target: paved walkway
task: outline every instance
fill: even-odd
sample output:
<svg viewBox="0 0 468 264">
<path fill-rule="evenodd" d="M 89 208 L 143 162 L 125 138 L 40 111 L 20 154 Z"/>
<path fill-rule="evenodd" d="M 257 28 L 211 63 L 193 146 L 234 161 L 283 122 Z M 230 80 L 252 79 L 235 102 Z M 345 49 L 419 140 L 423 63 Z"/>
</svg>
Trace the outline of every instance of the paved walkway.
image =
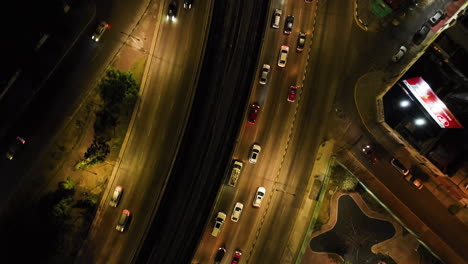
<svg viewBox="0 0 468 264">
<path fill-rule="evenodd" d="M 371 249 L 374 254 L 380 253 L 392 257 L 397 263 L 408 264 L 418 263 L 419 256 L 414 249 L 418 247 L 419 243 L 415 238 L 404 234 L 403 229 L 393 218 L 387 215 L 383 215 L 370 209 L 357 193 L 344 193 L 338 192 L 332 198 L 330 208 L 330 218 L 329 222 L 323 225 L 317 232 L 313 233 L 310 239 L 311 240 L 333 229 L 338 221 L 338 203 L 340 198 L 344 195 L 348 195 L 352 198 L 359 208 L 367 217 L 380 220 L 386 221 L 392 224 L 395 229 L 395 233 L 392 238 L 374 245 Z M 339 263 L 336 258 L 331 257 L 327 254 L 322 252 L 315 252 L 309 249 L 304 257 L 303 264 L 318 263 Z M 338 259 L 343 260 L 340 256 Z"/>
</svg>

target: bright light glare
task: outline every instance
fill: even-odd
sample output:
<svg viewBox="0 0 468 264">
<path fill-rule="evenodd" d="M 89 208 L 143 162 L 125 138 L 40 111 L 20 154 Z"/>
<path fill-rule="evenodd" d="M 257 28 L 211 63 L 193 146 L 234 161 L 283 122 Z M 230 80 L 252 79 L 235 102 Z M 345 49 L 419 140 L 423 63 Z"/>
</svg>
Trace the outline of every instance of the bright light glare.
<svg viewBox="0 0 468 264">
<path fill-rule="evenodd" d="M 401 101 L 400 102 L 400 107 L 404 108 L 409 106 L 410 104 L 409 100 L 403 100 Z"/>
<path fill-rule="evenodd" d="M 423 118 L 419 118 L 415 120 L 415 124 L 419 126 L 421 126 L 425 124 L 426 124 L 426 120 Z"/>
</svg>

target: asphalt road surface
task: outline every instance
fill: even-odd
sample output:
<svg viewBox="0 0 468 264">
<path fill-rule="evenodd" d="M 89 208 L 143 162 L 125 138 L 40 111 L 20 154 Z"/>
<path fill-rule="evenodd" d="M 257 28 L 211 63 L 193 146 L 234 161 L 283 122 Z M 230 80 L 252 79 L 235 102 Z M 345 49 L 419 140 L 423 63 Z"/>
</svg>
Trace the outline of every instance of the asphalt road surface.
<svg viewBox="0 0 468 264">
<path fill-rule="evenodd" d="M 244 168 L 236 189 L 225 185 L 222 188 L 198 249 L 192 261 L 196 263 L 207 263 L 213 260 L 218 247 L 223 245 L 228 249 L 223 263 L 229 263 L 234 250 L 242 250 L 244 263 L 278 263 L 289 260 L 298 253 L 287 251 L 287 241 L 293 230 L 291 225 L 298 215 L 302 198 L 306 193 L 305 186 L 310 176 L 317 149 L 324 139 L 324 134 L 335 91 L 340 83 L 338 76 L 346 71 L 346 53 L 351 48 L 348 40 L 352 27 L 352 3 L 344 4 L 339 1 L 322 1 L 316 10 L 316 3 L 308 4 L 298 1 L 282 4 L 279 0 L 270 3 L 269 16 L 276 7 L 282 9 L 283 15 L 279 29 L 272 29 L 269 24 L 265 25 L 266 32 L 259 62 L 256 69 L 258 74 L 263 63 L 269 63 L 272 67 L 269 82 L 266 86 L 258 86 L 258 76 L 255 80 L 250 102 L 258 102 L 261 106 L 257 124 L 251 125 L 244 120 L 243 125 L 233 157 L 244 160 Z M 244 209 L 239 222 L 235 224 L 228 219 L 219 237 L 215 238 L 210 234 L 214 224 L 214 217 L 218 211 L 225 212 L 229 218 L 236 202 L 243 202 Z M 263 185 L 268 191 L 260 209 L 251 207 L 256 188 Z M 286 67 L 281 70 L 277 65 L 278 54 L 281 45 L 289 45 L 290 51 Z M 256 165 L 249 164 L 247 160 L 251 145 L 256 142 L 263 147 Z M 306 49 L 301 53 L 295 51 L 299 30 L 307 33 Z M 282 33 L 286 15 L 294 15 L 295 19 L 292 33 L 288 36 Z M 288 89 L 292 84 L 300 86 L 296 103 L 287 102 Z"/>
<path fill-rule="evenodd" d="M 85 244 L 76 263 L 130 263 L 144 238 L 165 187 L 167 176 L 171 170 L 172 165 L 185 124 L 187 115 L 191 105 L 204 45 L 210 11 L 210 3 L 199 3 L 190 10 L 184 10 L 180 4 L 176 23 L 166 20 L 166 13 L 168 9 L 168 3 L 157 4 L 156 31 L 156 40 L 146 85 L 142 88 L 141 101 L 137 109 L 136 118 L 129 130 L 128 141 L 124 149 L 123 155 L 110 185 L 108 196 L 103 197 L 104 202 L 99 209 Z M 131 219 L 127 229 L 123 234 L 114 230 L 120 213 L 123 208 L 129 209 L 131 213 Z M 116 185 L 122 186 L 124 190 L 123 196 L 117 209 L 108 206 L 108 202 Z"/>
</svg>

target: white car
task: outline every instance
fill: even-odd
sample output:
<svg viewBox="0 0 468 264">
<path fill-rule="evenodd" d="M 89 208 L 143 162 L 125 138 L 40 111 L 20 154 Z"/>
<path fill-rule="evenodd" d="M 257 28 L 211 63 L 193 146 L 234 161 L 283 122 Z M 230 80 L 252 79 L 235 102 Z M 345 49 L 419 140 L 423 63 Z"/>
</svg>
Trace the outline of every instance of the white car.
<svg viewBox="0 0 468 264">
<path fill-rule="evenodd" d="M 105 22 L 104 21 L 100 23 L 99 24 L 92 36 L 92 40 L 94 40 L 96 42 L 100 41 L 99 40 L 107 29 L 109 28 L 109 25 Z"/>
<path fill-rule="evenodd" d="M 243 204 L 239 202 L 237 202 L 234 207 L 231 217 L 231 220 L 234 222 L 238 222 L 243 209 Z"/>
<path fill-rule="evenodd" d="M 250 152 L 249 158 L 249 162 L 253 164 L 255 164 L 257 161 L 259 154 L 261 150 L 261 149 L 260 145 L 256 144 L 253 144 L 253 145 Z"/>
<path fill-rule="evenodd" d="M 112 196 L 109 202 L 109 205 L 112 207 L 117 207 L 118 204 L 122 195 L 123 189 L 121 186 L 116 186 L 116 187 Z"/>
<path fill-rule="evenodd" d="M 259 187 L 256 192 L 255 195 L 253 202 L 253 207 L 259 208 L 264 197 L 266 192 L 266 189 L 263 187 Z"/>
<path fill-rule="evenodd" d="M 393 55 L 392 60 L 393 62 L 397 62 L 401 60 L 402 57 L 406 54 L 407 50 L 408 49 L 404 46 L 401 46 L 396 54 Z"/>
<path fill-rule="evenodd" d="M 445 17 L 445 15 L 444 11 L 440 10 L 437 10 L 435 14 L 429 19 L 429 24 L 430 22 L 431 26 L 433 26 L 437 25 L 440 21 L 441 20 Z"/>
<path fill-rule="evenodd" d="M 272 28 L 279 28 L 279 25 L 282 12 L 280 9 L 275 9 L 274 14 L 273 12 L 272 25 L 271 23 Z"/>
<path fill-rule="evenodd" d="M 265 85 L 267 82 L 268 75 L 270 71 L 270 65 L 268 64 L 263 64 L 262 71 L 261 69 L 261 74 L 259 82 L 260 84 Z"/>
<path fill-rule="evenodd" d="M 289 47 L 285 45 L 283 45 L 280 50 L 278 62 L 278 66 L 281 67 L 285 67 L 286 65 L 288 53 L 289 51 Z"/>
<path fill-rule="evenodd" d="M 222 229 L 226 218 L 226 214 L 222 212 L 218 212 L 217 216 L 215 221 L 216 221 L 213 229 L 211 233 L 212 236 L 217 237 L 220 233 Z"/>
</svg>

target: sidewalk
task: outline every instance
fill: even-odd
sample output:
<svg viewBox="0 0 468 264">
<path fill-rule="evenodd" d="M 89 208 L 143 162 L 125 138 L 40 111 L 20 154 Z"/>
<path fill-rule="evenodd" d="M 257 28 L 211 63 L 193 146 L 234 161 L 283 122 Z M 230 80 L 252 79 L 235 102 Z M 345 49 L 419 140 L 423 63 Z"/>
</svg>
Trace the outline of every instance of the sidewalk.
<svg viewBox="0 0 468 264">
<path fill-rule="evenodd" d="M 355 100 L 357 108 L 363 124 L 370 133 L 377 139 L 379 143 L 396 156 L 404 156 L 414 158 L 413 164 L 419 164 L 421 168 L 426 174 L 431 175 L 431 184 L 427 186 L 438 200 L 447 207 L 454 204 L 461 204 L 459 199 L 468 198 L 461 190 L 454 195 L 455 190 L 460 188 L 448 176 L 444 174 L 425 157 L 422 155 L 385 123 L 383 112 L 383 97 L 389 87 L 389 83 L 385 81 L 385 72 L 372 72 L 360 78 L 356 85 Z M 464 208 L 456 215 L 463 223 L 468 223 L 468 208 Z M 379 91 L 375 91 L 375 87 L 381 87 Z M 371 102 L 375 102 L 375 98 L 377 98 L 376 105 Z"/>
<path fill-rule="evenodd" d="M 368 173 L 367 170 L 361 167 L 359 161 L 349 152 L 345 150 L 337 152 L 338 158 L 349 170 L 353 172 L 366 187 L 371 190 L 377 195 L 379 200 L 390 210 L 396 220 L 422 242 L 426 244 L 442 259 L 447 263 L 456 263 L 458 264 L 467 263 L 463 256 L 456 252 L 429 227 L 380 181 Z M 466 251 L 462 253 L 466 255 Z"/>
<path fill-rule="evenodd" d="M 297 216 L 295 222 L 290 224 L 293 226 L 286 248 L 289 250 L 284 250 L 281 259 L 278 263 L 304 263 L 302 260 L 305 252 L 308 250 L 310 238 L 314 227 L 317 215 L 320 210 L 320 200 L 319 195 L 324 187 L 326 190 L 327 179 L 327 175 L 329 168 L 329 164 L 335 143 L 332 139 L 321 144 L 316 156 L 310 158 L 315 161 L 306 189 L 309 194 L 308 196 L 304 196 L 301 206 L 300 205 L 301 210 Z M 292 259 L 286 252 L 295 252 L 296 255 Z"/>
<path fill-rule="evenodd" d="M 355 99 L 356 107 L 360 116 L 362 123 L 366 128 L 385 149 L 396 156 L 403 156 L 410 157 L 414 159 L 413 163 L 423 165 L 421 168 L 428 174 L 432 176 L 430 184 L 425 185 L 442 204 L 447 207 L 458 202 L 451 194 L 443 183 L 450 184 L 451 188 L 459 188 L 447 176 L 443 174 L 430 162 L 425 157 L 421 155 L 389 127 L 386 124 L 383 117 L 382 98 L 390 84 L 385 81 L 385 73 L 381 72 L 372 72 L 361 77 L 356 84 L 355 91 Z M 462 210 L 455 215 L 460 221 L 466 225 L 468 217 L 468 208 L 462 208 Z M 399 205 L 395 204 L 392 208 L 407 207 L 398 200 Z M 405 223 L 410 223 L 407 221 L 413 221 L 417 218 L 421 225 L 425 225 L 417 217 L 412 220 L 408 219 Z M 444 248 L 448 253 L 452 250 L 447 247 L 440 247 L 437 249 Z M 375 87 L 380 87 L 380 90 L 376 90 Z M 435 249 L 435 244 L 430 246 Z M 424 229 L 420 231 L 424 234 Z M 459 261 L 454 263 L 464 263 Z M 373 103 L 377 99 L 377 103 Z M 443 259 L 451 259 L 447 257 Z"/>
</svg>

